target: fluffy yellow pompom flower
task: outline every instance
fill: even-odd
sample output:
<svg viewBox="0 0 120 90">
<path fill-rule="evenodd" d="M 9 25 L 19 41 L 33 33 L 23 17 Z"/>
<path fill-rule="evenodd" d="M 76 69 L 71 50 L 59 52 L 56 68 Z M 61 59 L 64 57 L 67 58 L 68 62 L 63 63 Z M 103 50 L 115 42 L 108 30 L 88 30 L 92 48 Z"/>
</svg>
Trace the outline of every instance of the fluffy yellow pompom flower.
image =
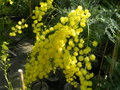
<svg viewBox="0 0 120 90">
<path fill-rule="evenodd" d="M 77 65 L 78 67 L 82 67 L 82 63 L 80 62 L 78 62 Z"/>
<path fill-rule="evenodd" d="M 18 24 L 21 25 L 22 23 L 22 21 L 19 21 Z"/>
<path fill-rule="evenodd" d="M 85 65 L 88 70 L 91 70 L 92 68 L 90 61 L 89 63 L 88 61 Z"/>
<path fill-rule="evenodd" d="M 80 50 L 78 49 L 80 48 L 76 47 L 75 46 L 74 51 L 78 52 Z"/>
<path fill-rule="evenodd" d="M 86 75 L 87 74 L 87 70 L 82 68 L 81 71 L 83 75 Z"/>
<path fill-rule="evenodd" d="M 89 62 L 89 57 L 87 55 L 84 59 L 85 62 Z"/>
<path fill-rule="evenodd" d="M 89 54 L 87 53 L 91 52 L 91 48 L 89 47 L 87 47 L 83 50 L 84 54 Z"/>
<path fill-rule="evenodd" d="M 97 41 L 93 41 L 92 44 L 95 48 L 98 44 Z"/>
<path fill-rule="evenodd" d="M 81 43 L 78 44 L 79 48 L 83 48 L 84 45 Z"/>
<path fill-rule="evenodd" d="M 80 26 L 83 27 L 87 26 L 86 25 L 85 22 L 80 22 Z"/>
<path fill-rule="evenodd" d="M 84 56 L 79 56 L 78 59 L 79 61 L 83 61 L 84 60 Z"/>
<path fill-rule="evenodd" d="M 10 36 L 16 36 L 16 33 L 14 32 L 9 33 Z"/>
<path fill-rule="evenodd" d="M 60 20 L 62 24 L 65 24 L 68 20 L 68 18 L 66 17 L 61 17 Z"/>
<path fill-rule="evenodd" d="M 95 60 L 96 58 L 94 54 L 91 54 L 90 57 L 91 60 Z"/>
<path fill-rule="evenodd" d="M 79 53 L 81 55 L 85 54 L 84 53 L 83 50 L 80 50 Z"/>
</svg>

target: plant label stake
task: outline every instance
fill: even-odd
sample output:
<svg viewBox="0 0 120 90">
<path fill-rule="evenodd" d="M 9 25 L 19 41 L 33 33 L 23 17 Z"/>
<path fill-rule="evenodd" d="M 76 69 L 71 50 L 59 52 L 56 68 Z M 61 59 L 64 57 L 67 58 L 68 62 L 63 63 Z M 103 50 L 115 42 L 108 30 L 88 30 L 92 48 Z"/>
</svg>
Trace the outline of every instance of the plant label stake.
<svg viewBox="0 0 120 90">
<path fill-rule="evenodd" d="M 20 69 L 18 70 L 20 77 L 22 90 L 25 90 L 25 86 L 24 82 L 23 71 L 24 70 Z"/>
</svg>

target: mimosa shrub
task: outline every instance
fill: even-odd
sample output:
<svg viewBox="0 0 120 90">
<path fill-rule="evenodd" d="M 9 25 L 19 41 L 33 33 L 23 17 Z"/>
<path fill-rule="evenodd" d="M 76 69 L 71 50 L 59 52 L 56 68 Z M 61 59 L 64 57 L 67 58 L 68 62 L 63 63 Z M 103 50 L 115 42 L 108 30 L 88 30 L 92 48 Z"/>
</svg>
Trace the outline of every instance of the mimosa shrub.
<svg viewBox="0 0 120 90">
<path fill-rule="evenodd" d="M 54 71 L 54 72 L 58 69 L 62 70 L 65 76 L 67 82 L 74 86 L 76 88 L 79 83 L 80 85 L 81 90 L 92 90 L 91 85 L 92 87 L 92 81 L 90 80 L 94 75 L 94 74 L 89 72 L 92 68 L 91 62 L 95 60 L 96 58 L 94 54 L 92 52 L 92 47 L 96 47 L 98 42 L 94 41 L 90 44 L 90 42 L 88 45 L 88 40 L 83 33 L 84 32 L 88 32 L 83 28 L 87 26 L 87 21 L 88 19 L 91 15 L 88 9 L 83 10 L 82 6 L 78 6 L 77 9 L 71 11 L 66 17 L 62 17 L 60 18 L 60 22 L 56 23 L 57 24 L 53 26 L 48 28 L 42 21 L 44 16 L 48 10 L 53 8 L 52 4 L 53 0 L 47 0 L 47 2 L 40 2 L 40 6 L 36 6 L 35 9 L 36 10 L 33 10 L 34 15 L 32 17 L 33 21 L 34 20 L 32 25 L 33 29 L 33 31 L 36 35 L 36 41 L 34 46 L 33 47 L 30 57 L 30 61 L 26 64 L 25 69 L 26 69 L 25 76 L 25 83 L 27 84 L 31 83 L 39 78 L 39 79 L 48 78 L 50 72 Z M 76 81 L 77 78 L 79 78 L 79 82 Z"/>
</svg>

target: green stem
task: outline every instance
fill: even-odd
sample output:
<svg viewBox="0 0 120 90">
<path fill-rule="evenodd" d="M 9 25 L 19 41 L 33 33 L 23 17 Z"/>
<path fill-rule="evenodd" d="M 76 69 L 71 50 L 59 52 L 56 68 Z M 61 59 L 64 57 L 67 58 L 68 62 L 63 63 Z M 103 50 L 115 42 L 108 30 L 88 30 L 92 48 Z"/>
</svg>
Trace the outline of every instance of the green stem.
<svg viewBox="0 0 120 90">
<path fill-rule="evenodd" d="M 49 26 L 52 20 L 52 19 L 48 22 L 47 26 Z M 57 13 L 52 16 L 54 17 L 59 13 Z"/>
<path fill-rule="evenodd" d="M 109 73 L 111 77 L 113 75 L 116 61 L 118 58 L 119 49 L 120 39 L 120 33 L 118 33 L 118 38 L 116 40 L 113 51 L 111 64 Z"/>
<path fill-rule="evenodd" d="M 105 45 L 105 47 L 103 52 L 102 59 L 100 65 L 100 67 L 98 75 L 98 80 L 100 77 L 100 75 L 103 64 L 103 62 L 106 50 L 107 49 L 108 41 L 107 41 Z"/>
<path fill-rule="evenodd" d="M 28 0 L 29 6 L 29 12 L 31 16 L 32 13 L 32 5 L 31 0 Z"/>
<path fill-rule="evenodd" d="M 8 78 L 8 75 L 6 65 L 5 66 L 4 71 L 4 75 L 8 85 L 9 90 L 13 90 L 12 84 L 11 83 Z"/>
<path fill-rule="evenodd" d="M 87 47 L 88 45 L 89 40 L 90 32 L 88 21 L 87 22 L 87 30 L 88 30 L 87 34 L 88 32 L 87 36 L 88 34 L 87 39 Z"/>
<path fill-rule="evenodd" d="M 103 62 L 106 50 L 108 45 L 108 40 L 105 45 L 105 46 L 102 57 L 99 70 L 98 75 L 98 79 L 97 83 L 99 83 L 101 71 L 103 64 Z M 96 84 L 95 89 L 97 90 L 97 86 Z"/>
</svg>

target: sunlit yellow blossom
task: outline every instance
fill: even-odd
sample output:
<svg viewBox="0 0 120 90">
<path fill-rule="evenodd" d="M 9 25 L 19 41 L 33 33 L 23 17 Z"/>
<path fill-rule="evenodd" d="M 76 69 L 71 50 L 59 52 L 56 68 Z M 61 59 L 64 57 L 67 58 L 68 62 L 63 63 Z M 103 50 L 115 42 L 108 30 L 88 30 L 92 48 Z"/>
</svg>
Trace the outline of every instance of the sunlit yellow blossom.
<svg viewBox="0 0 120 90">
<path fill-rule="evenodd" d="M 77 65 L 78 67 L 82 67 L 82 63 L 80 62 L 78 62 Z"/>
<path fill-rule="evenodd" d="M 91 48 L 90 47 L 86 47 L 83 51 L 86 55 L 87 54 L 90 52 L 91 52 Z"/>
<path fill-rule="evenodd" d="M 82 37 L 80 40 L 80 43 L 84 43 L 84 41 Z"/>
<path fill-rule="evenodd" d="M 98 44 L 96 41 L 93 41 L 92 44 L 95 48 Z"/>
<path fill-rule="evenodd" d="M 73 53 L 74 56 L 78 56 L 78 53 L 76 52 Z"/>
<path fill-rule="evenodd" d="M 87 70 L 85 69 L 81 69 L 82 74 L 85 75 L 87 74 Z"/>
<path fill-rule="evenodd" d="M 94 54 L 91 54 L 90 57 L 91 60 L 95 60 L 96 58 Z"/>
<path fill-rule="evenodd" d="M 80 26 L 83 27 L 87 26 L 86 25 L 85 22 L 80 22 Z"/>
<path fill-rule="evenodd" d="M 81 43 L 78 44 L 79 48 L 83 48 L 83 44 Z"/>
<path fill-rule="evenodd" d="M 65 24 L 68 20 L 68 18 L 66 17 L 61 17 L 60 19 L 62 24 Z"/>
<path fill-rule="evenodd" d="M 84 53 L 83 50 L 80 50 L 79 53 L 81 55 L 85 54 Z"/>
<path fill-rule="evenodd" d="M 88 70 L 91 70 L 92 68 L 90 61 L 89 63 L 88 61 L 85 65 Z"/>
<path fill-rule="evenodd" d="M 85 62 L 89 62 L 89 57 L 87 55 L 84 59 Z"/>
<path fill-rule="evenodd" d="M 84 59 L 84 57 L 83 56 L 79 56 L 78 59 L 79 61 L 83 61 Z"/>
<path fill-rule="evenodd" d="M 80 48 L 76 47 L 75 46 L 74 51 L 78 52 L 80 50 L 78 49 Z"/>
</svg>

